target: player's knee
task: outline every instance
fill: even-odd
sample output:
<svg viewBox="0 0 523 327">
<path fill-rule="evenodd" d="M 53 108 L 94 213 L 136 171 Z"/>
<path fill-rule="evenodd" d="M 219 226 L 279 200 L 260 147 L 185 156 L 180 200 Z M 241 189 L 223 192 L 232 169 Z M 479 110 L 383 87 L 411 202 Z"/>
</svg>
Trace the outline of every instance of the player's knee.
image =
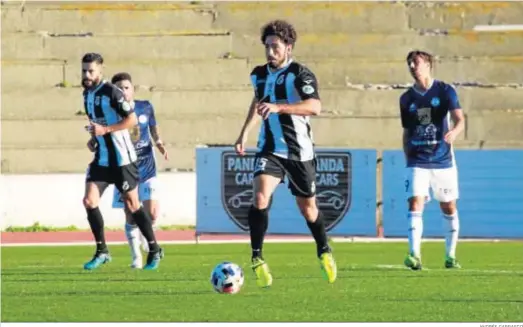
<svg viewBox="0 0 523 327">
<path fill-rule="evenodd" d="M 424 198 L 415 196 L 417 197 L 413 197 L 409 198 L 408 203 L 409 201 L 409 211 L 416 212 L 422 212 L 424 208 Z"/>
<path fill-rule="evenodd" d="M 134 198 L 135 197 L 127 197 L 125 200 L 125 205 L 128 210 L 132 213 L 133 213 L 140 209 L 140 205 L 141 207 L 139 200 Z"/>
<path fill-rule="evenodd" d="M 270 200 L 270 196 L 268 196 L 262 192 L 257 192 L 255 193 L 254 202 L 254 206 L 258 209 L 266 209 L 269 205 Z"/>
<path fill-rule="evenodd" d="M 158 210 L 156 205 L 151 205 L 149 209 L 149 211 L 151 218 L 153 222 L 153 224 L 156 220 L 158 216 Z"/>
<path fill-rule="evenodd" d="M 124 210 L 126 219 L 126 223 L 132 225 L 136 224 L 131 212 L 130 212 L 128 208 L 125 208 Z"/>
<path fill-rule="evenodd" d="M 450 201 L 452 202 L 442 202 L 440 203 L 440 207 L 443 213 L 447 215 L 451 215 L 455 214 L 457 210 L 456 203 L 455 201 Z"/>
<path fill-rule="evenodd" d="M 94 199 L 89 197 L 84 197 L 83 200 L 83 204 L 86 209 L 93 209 L 97 207 L 99 202 Z"/>
<path fill-rule="evenodd" d="M 300 197 L 296 197 L 297 202 L 299 209 L 301 213 L 307 221 L 312 222 L 313 222 L 317 219 L 318 215 L 318 209 L 316 203 L 315 197 L 306 198 Z"/>
</svg>

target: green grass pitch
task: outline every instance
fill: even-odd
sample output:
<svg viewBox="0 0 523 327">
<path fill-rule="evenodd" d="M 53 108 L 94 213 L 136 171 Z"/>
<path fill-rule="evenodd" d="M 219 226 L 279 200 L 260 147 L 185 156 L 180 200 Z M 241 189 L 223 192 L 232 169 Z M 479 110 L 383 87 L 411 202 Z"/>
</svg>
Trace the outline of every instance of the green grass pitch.
<svg viewBox="0 0 523 327">
<path fill-rule="evenodd" d="M 404 322 L 409 321 L 485 322 L 490 321 L 523 321 L 523 244 L 519 242 L 501 242 L 497 243 L 462 243 L 458 245 L 458 258 L 463 266 L 462 270 L 444 270 L 444 243 L 423 243 L 424 271 L 410 271 L 401 267 L 406 251 L 406 243 L 333 243 L 335 256 L 338 263 L 338 280 L 332 286 L 323 280 L 312 243 L 292 244 L 267 244 L 263 251 L 273 273 L 274 283 L 270 289 L 258 289 L 249 266 L 250 250 L 248 244 L 192 245 L 165 245 L 166 256 L 159 271 L 133 271 L 128 268 L 130 261 L 128 246 L 110 246 L 114 261 L 95 271 L 82 271 L 82 264 L 92 256 L 93 247 L 76 246 L 62 247 L 2 247 L 1 309 L 3 322 L 101 321 L 105 322 L 144 321 L 174 322 L 181 321 L 276 321 L 280 322 L 293 321 L 374 321 Z M 245 283 L 240 293 L 233 295 L 218 294 L 213 291 L 209 279 L 212 268 L 221 261 L 232 261 L 243 267 L 245 274 Z"/>
</svg>

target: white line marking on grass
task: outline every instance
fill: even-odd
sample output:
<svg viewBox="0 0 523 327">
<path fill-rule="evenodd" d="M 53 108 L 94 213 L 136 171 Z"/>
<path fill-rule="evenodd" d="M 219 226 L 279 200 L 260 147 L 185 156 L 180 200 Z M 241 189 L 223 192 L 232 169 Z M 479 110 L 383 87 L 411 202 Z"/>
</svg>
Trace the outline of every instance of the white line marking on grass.
<svg viewBox="0 0 523 327">
<path fill-rule="evenodd" d="M 424 266 L 422 271 L 445 271 L 463 273 L 488 273 L 497 274 L 495 273 L 504 274 L 516 274 L 519 272 L 516 270 L 503 270 L 481 269 L 469 269 L 465 268 L 457 269 L 435 268 L 428 268 Z M 411 270 L 403 265 L 394 265 L 378 264 L 371 267 L 386 270 Z"/>
<path fill-rule="evenodd" d="M 387 238 L 365 237 L 331 237 L 330 239 L 335 243 L 404 243 L 408 242 L 408 239 L 400 238 Z M 211 244 L 249 244 L 251 240 L 247 239 L 236 239 L 232 240 L 228 239 L 216 240 L 202 240 L 196 239 L 190 240 L 158 241 L 162 244 L 180 245 Z M 89 241 L 82 241 L 78 242 L 52 242 L 41 243 L 37 242 L 15 243 L 1 243 L 1 247 L 19 247 L 36 246 L 40 247 L 67 246 L 93 246 L 95 242 Z M 312 243 L 315 241 L 310 237 L 305 237 L 301 238 L 295 237 L 294 238 L 284 239 L 279 238 L 275 239 L 266 239 L 264 243 Z M 481 239 L 460 239 L 460 243 L 476 242 L 481 243 L 514 242 L 518 240 Z M 422 243 L 437 243 L 444 242 L 444 238 L 436 238 L 432 239 L 424 239 Z M 107 242 L 108 245 L 124 245 L 128 244 L 127 241 L 117 241 L 113 242 Z"/>
</svg>

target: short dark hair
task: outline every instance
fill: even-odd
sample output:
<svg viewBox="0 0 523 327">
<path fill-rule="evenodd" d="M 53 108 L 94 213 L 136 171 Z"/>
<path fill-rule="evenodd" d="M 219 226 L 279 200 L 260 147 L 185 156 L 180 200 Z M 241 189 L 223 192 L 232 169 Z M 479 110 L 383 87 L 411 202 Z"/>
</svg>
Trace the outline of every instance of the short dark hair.
<svg viewBox="0 0 523 327">
<path fill-rule="evenodd" d="M 115 84 L 121 81 L 127 80 L 132 83 L 132 79 L 130 74 L 126 72 L 116 73 L 112 78 L 110 83 Z"/>
<path fill-rule="evenodd" d="M 425 51 L 419 50 L 413 50 L 408 53 L 406 60 L 409 65 L 411 61 L 413 61 L 416 57 L 420 57 L 426 61 L 429 62 L 431 68 L 432 67 L 433 67 L 434 60 L 434 56 L 431 54 Z"/>
<path fill-rule="evenodd" d="M 90 63 L 95 62 L 98 64 L 103 64 L 103 60 L 104 62 L 102 55 L 97 53 L 86 53 L 82 58 L 82 63 Z"/>
<path fill-rule="evenodd" d="M 297 34 L 295 29 L 293 25 L 283 20 L 274 20 L 264 25 L 261 30 L 261 42 L 265 45 L 266 38 L 270 36 L 276 36 L 280 38 L 285 44 L 294 46 L 297 40 Z"/>
</svg>

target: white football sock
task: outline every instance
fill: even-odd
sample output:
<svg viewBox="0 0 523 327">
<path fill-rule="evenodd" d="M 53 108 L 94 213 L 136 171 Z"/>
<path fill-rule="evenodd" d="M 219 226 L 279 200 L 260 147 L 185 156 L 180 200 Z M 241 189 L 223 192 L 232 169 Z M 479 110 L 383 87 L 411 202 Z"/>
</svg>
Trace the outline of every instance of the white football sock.
<svg viewBox="0 0 523 327">
<path fill-rule="evenodd" d="M 443 218 L 444 216 L 446 227 L 445 225 L 446 234 L 445 232 L 446 253 L 447 257 L 455 258 L 455 257 L 460 225 L 457 211 L 452 215 L 443 214 Z"/>
<path fill-rule="evenodd" d="M 422 213 L 420 212 L 409 212 L 407 217 L 409 226 L 408 232 L 409 248 L 409 253 L 410 253 L 419 258 L 421 258 L 421 243 L 423 230 L 423 226 Z"/>
<path fill-rule="evenodd" d="M 141 234 L 137 226 L 138 225 L 133 225 L 126 223 L 125 226 L 125 234 L 127 238 L 131 251 L 131 253 L 133 261 L 137 259 L 137 258 L 141 258 L 142 255 L 140 251 L 140 236 Z"/>
</svg>

